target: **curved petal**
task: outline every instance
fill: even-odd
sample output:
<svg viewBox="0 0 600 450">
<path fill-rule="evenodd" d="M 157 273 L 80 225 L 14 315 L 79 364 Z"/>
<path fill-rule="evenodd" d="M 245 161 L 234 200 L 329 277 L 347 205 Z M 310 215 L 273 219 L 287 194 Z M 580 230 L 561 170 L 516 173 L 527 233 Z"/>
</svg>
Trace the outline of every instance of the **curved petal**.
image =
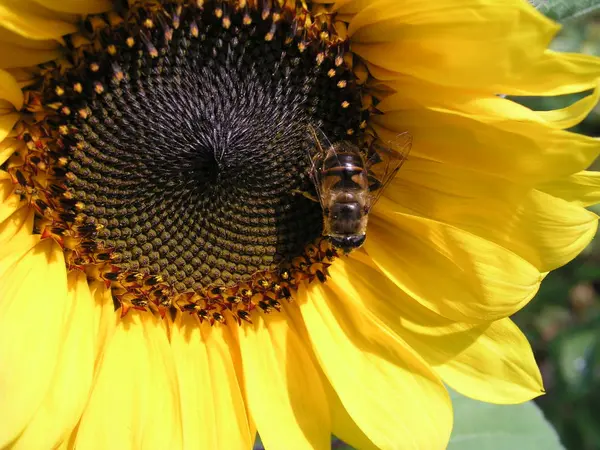
<svg viewBox="0 0 600 450">
<path fill-rule="evenodd" d="M 20 118 L 20 114 L 15 112 L 12 113 L 0 114 L 0 141 L 4 140 L 9 134 L 12 130 L 15 124 Z"/>
<path fill-rule="evenodd" d="M 115 309 L 111 289 L 104 284 L 104 282 L 96 281 L 91 284 L 90 289 L 91 295 L 93 299 L 94 309 L 94 334 L 95 338 L 94 342 L 95 350 L 94 369 L 96 374 L 102 361 L 107 344 L 110 340 L 117 326 L 118 321 L 118 317 L 115 313 Z"/>
<path fill-rule="evenodd" d="M 95 449 L 113 448 L 115 442 L 126 448 L 162 449 L 181 448 L 181 424 L 179 398 L 175 368 L 164 325 L 160 319 L 141 311 L 131 310 L 119 322 L 105 350 L 88 403 L 83 413 L 77 433 L 75 444 L 76 448 Z"/>
<path fill-rule="evenodd" d="M 61 45 L 55 40 L 33 40 L 20 35 L 0 26 L 0 45 L 3 44 L 13 45 L 17 47 L 25 49 L 46 50 L 56 49 Z M 1 53 L 0 62 L 8 55 L 5 53 Z"/>
<path fill-rule="evenodd" d="M 585 96 L 579 100 L 566 107 L 558 109 L 546 111 L 537 111 L 536 113 L 539 118 L 547 124 L 555 127 L 559 129 L 566 129 L 571 128 L 583 121 L 598 103 L 600 96 L 600 90 L 597 84 L 590 94 Z"/>
<path fill-rule="evenodd" d="M 0 69 L 7 69 L 21 67 L 28 67 L 32 66 L 56 59 L 60 56 L 59 45 L 56 41 L 44 40 L 46 41 L 32 41 L 1 27 L 0 28 Z"/>
<path fill-rule="evenodd" d="M 95 14 L 107 11 L 111 9 L 113 5 L 110 0 L 55 0 L 51 1 L 45 0 L 33 0 L 38 4 L 53 11 L 72 14 Z"/>
<path fill-rule="evenodd" d="M 15 233 L 12 238 L 7 244 L 0 246 L 0 280 L 17 264 L 37 245 L 41 242 L 39 235 L 32 235 L 28 233 Z"/>
<path fill-rule="evenodd" d="M 331 422 L 332 434 L 339 438 L 344 442 L 354 448 L 367 450 L 372 449 L 374 450 L 378 448 L 365 434 L 353 419 L 342 403 L 337 393 L 322 371 L 318 368 L 321 378 L 322 385 L 324 389 L 331 418 Z M 306 343 L 310 343 L 310 337 L 300 314 L 296 311 L 297 307 L 284 304 L 283 307 L 289 322 L 290 326 L 294 328 L 302 342 Z M 306 350 L 310 353 L 311 359 L 316 360 L 316 356 L 309 345 L 305 345 Z M 289 312 L 290 306 L 294 311 L 291 315 Z"/>
<path fill-rule="evenodd" d="M 42 403 L 49 389 L 57 364 L 67 330 L 66 326 L 73 306 L 69 300 L 66 271 L 62 249 L 50 239 L 25 249 L 23 257 L 16 263 L 8 264 L 8 270 L 0 276 L 0 402 L 3 406 L 0 410 L 0 448 L 4 448 L 22 432 Z M 4 258 L 0 255 L 0 264 L 4 265 Z"/>
<path fill-rule="evenodd" d="M 327 400 L 331 414 L 332 430 L 332 434 L 353 448 L 364 450 L 378 450 L 378 447 L 364 433 L 353 419 L 342 403 L 339 397 L 331 385 L 326 383 Z"/>
<path fill-rule="evenodd" d="M 32 85 L 35 84 L 39 76 L 39 68 L 35 67 L 23 68 L 18 68 L 8 69 L 7 71 L 16 81 L 19 87 L 23 89 Z M 0 41 L 2 40 L 1 33 L 0 34 Z M 23 146 L 25 143 L 22 141 L 17 142 L 22 142 Z"/>
<path fill-rule="evenodd" d="M 14 186 L 11 179 L 0 179 L 0 224 L 5 222 L 14 212 L 25 204 L 17 194 L 13 194 Z"/>
<path fill-rule="evenodd" d="M 391 139 L 399 133 L 408 131 L 413 137 L 412 155 L 510 179 L 517 183 L 534 185 L 587 169 L 600 153 L 600 140 L 554 128 L 532 120 L 524 121 L 517 115 L 502 116 L 498 111 L 477 107 L 460 109 L 448 106 L 417 107 L 405 109 L 390 109 L 382 115 L 373 118 L 374 127 L 383 139 Z M 479 101 L 480 97 L 473 97 L 469 100 L 473 106 Z"/>
<path fill-rule="evenodd" d="M 445 317 L 455 320 L 475 323 L 496 320 L 512 314 L 525 305 L 537 292 L 542 276 L 535 267 L 505 248 L 460 229 L 443 223 L 412 215 L 382 211 L 385 215 L 385 220 L 378 215 L 372 216 L 365 248 L 379 268 L 400 288 L 424 306 Z"/>
<path fill-rule="evenodd" d="M 382 328 L 377 318 L 355 307 L 361 296 L 368 299 L 374 294 L 343 276 L 332 276 L 328 283 L 300 289 L 298 299 L 299 307 L 291 303 L 286 311 L 297 321 L 304 321 L 317 359 L 348 413 L 363 432 L 378 448 L 396 448 L 401 442 L 403 449 L 446 448 L 452 424 L 451 404 L 446 390 L 427 365 L 404 343 Z"/>
<path fill-rule="evenodd" d="M 0 70 L 0 99 L 4 99 L 10 101 L 16 110 L 20 110 L 23 104 L 23 95 L 21 90 L 17 82 L 13 76 L 9 73 L 3 70 Z"/>
<path fill-rule="evenodd" d="M 3 246 L 15 236 L 23 233 L 26 235 L 30 235 L 32 231 L 33 225 L 34 213 L 25 207 L 21 207 L 8 217 L 4 222 L 0 223 L 0 246 Z"/>
<path fill-rule="evenodd" d="M 541 376 L 528 341 L 509 319 L 483 324 L 468 324 L 449 320 L 420 305 L 402 291 L 396 289 L 393 295 L 384 296 L 384 291 L 393 291 L 394 285 L 371 264 L 350 258 L 339 262 L 330 269 L 332 276 L 345 277 L 363 285 L 365 290 L 374 293 L 370 298 L 361 298 L 360 307 L 370 311 L 384 323 L 391 332 L 404 340 L 452 387 L 463 394 L 483 401 L 503 404 L 524 402 L 543 393 Z"/>
<path fill-rule="evenodd" d="M 386 211 L 405 212 L 449 224 L 502 246 L 526 260 L 542 272 L 550 271 L 567 263 L 580 253 L 594 237 L 598 223 L 597 216 L 581 207 L 526 186 L 522 186 L 500 178 L 419 158 L 412 158 L 407 161 L 402 170 L 392 182 L 373 212 Z"/>
<path fill-rule="evenodd" d="M 506 80 L 500 84 L 488 86 L 492 92 L 500 92 L 511 95 L 536 96 L 534 95 L 553 96 L 581 92 L 596 87 L 600 74 L 600 58 L 591 55 L 567 53 L 561 53 L 550 50 L 546 50 L 541 57 L 528 67 L 524 67 L 522 71 L 516 74 L 510 79 Z"/>
<path fill-rule="evenodd" d="M 0 22 L 2 27 L 28 38 L 36 40 L 51 39 L 57 39 L 65 35 L 73 33 L 77 30 L 74 24 L 78 18 L 73 15 L 67 15 L 48 10 L 43 6 L 35 2 L 27 0 L 18 1 L 12 0 L 0 0 Z"/>
<path fill-rule="evenodd" d="M 196 449 L 251 449 L 255 437 L 250 432 L 246 408 L 237 377 L 231 352 L 232 340 L 229 329 L 224 326 L 211 327 L 208 323 L 200 324 L 197 317 L 187 314 L 178 314 L 171 328 L 171 347 L 173 352 L 181 397 L 181 411 L 183 435 L 183 448 Z"/>
<path fill-rule="evenodd" d="M 266 449 L 286 448 L 291 443 L 298 449 L 329 449 L 331 428 L 329 411 L 319 373 L 298 335 L 281 317 L 255 314 L 252 317 L 253 323 L 239 328 L 239 340 L 249 409 Z"/>
<path fill-rule="evenodd" d="M 441 82 L 449 86 L 472 88 L 485 87 L 511 79 L 542 55 L 559 27 L 539 13 L 531 5 L 521 1 L 445 0 L 430 2 L 418 0 L 405 0 L 399 8 L 396 0 L 382 0 L 371 4 L 353 17 L 349 27 L 353 51 L 369 62 L 390 71 L 407 74 L 432 82 Z"/>
<path fill-rule="evenodd" d="M 92 382 L 95 355 L 94 346 L 94 306 L 85 274 L 81 272 L 71 272 L 68 277 L 69 294 L 67 300 L 72 309 L 65 327 L 66 332 L 62 341 L 55 371 L 46 396 L 25 429 L 10 448 L 26 450 L 54 448 L 68 437 L 77 424 L 87 401 Z"/>
<path fill-rule="evenodd" d="M 563 199 L 575 205 L 584 206 L 589 206 L 600 203 L 600 172 L 590 171 L 582 171 L 566 177 L 552 180 L 544 183 L 537 186 L 538 189 L 555 197 Z"/>
<path fill-rule="evenodd" d="M 10 43 L 0 42 L 0 69 L 5 69 L 23 67 L 28 67 L 57 59 L 60 55 L 58 48 L 54 49 L 36 49 L 25 47 L 20 47 Z"/>
<path fill-rule="evenodd" d="M 12 154 L 19 150 L 24 144 L 23 142 L 18 140 L 14 138 L 6 138 L 0 142 L 0 164 L 4 164 Z M 0 174 L 4 174 L 0 178 L 0 180 L 6 179 L 10 179 L 8 173 L 0 170 Z M 0 194 L 0 198 L 4 199 L 6 197 L 1 195 Z"/>
<path fill-rule="evenodd" d="M 429 354 L 423 353 L 424 357 L 428 359 L 445 382 L 462 394 L 482 401 L 501 404 L 512 404 L 521 403 L 544 394 L 543 382 L 530 345 L 527 339 L 510 319 L 506 318 L 492 323 L 484 332 L 468 330 L 456 334 L 452 339 L 447 341 L 446 349 L 452 346 L 460 347 L 476 336 L 476 340 L 459 355 L 450 361 L 436 364 L 435 357 L 440 361 L 440 353 L 432 355 L 431 346 Z"/>
<path fill-rule="evenodd" d="M 551 133 L 550 128 L 559 130 L 573 127 L 584 119 L 596 105 L 600 96 L 599 83 L 595 84 L 591 92 L 572 104 L 562 109 L 543 111 L 535 111 L 510 99 L 493 94 L 474 91 L 470 89 L 452 89 L 437 84 L 427 83 L 412 77 L 405 76 L 397 80 L 386 84 L 396 92 L 383 99 L 376 107 L 380 110 L 386 112 L 419 109 L 429 109 L 442 112 L 453 113 L 462 113 L 483 123 L 492 125 L 504 130 L 521 134 L 542 133 Z"/>
</svg>

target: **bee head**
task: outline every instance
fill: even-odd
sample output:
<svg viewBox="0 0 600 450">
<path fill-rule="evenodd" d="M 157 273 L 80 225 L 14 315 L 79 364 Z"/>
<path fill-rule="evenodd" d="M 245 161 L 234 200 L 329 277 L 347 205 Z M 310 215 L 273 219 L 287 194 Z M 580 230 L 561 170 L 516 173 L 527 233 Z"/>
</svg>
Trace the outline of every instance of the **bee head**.
<svg viewBox="0 0 600 450">
<path fill-rule="evenodd" d="M 345 254 L 349 254 L 353 250 L 359 248 L 365 241 L 367 235 L 353 235 L 351 236 L 330 236 L 330 240 L 334 247 L 341 249 Z"/>
</svg>

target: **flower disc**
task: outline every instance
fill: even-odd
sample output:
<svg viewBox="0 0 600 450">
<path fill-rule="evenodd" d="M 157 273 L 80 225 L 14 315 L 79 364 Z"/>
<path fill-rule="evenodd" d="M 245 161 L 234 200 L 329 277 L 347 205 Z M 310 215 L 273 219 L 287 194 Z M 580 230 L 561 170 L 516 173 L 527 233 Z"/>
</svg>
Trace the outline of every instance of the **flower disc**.
<svg viewBox="0 0 600 450">
<path fill-rule="evenodd" d="M 309 271 L 311 264 L 332 256 L 330 246 L 318 244 L 322 229 L 321 205 L 297 193 L 313 189 L 310 181 L 311 145 L 307 125 L 320 128 L 333 140 L 359 138 L 365 115 L 353 73 L 344 60 L 347 42 L 336 36 L 327 17 L 312 18 L 302 5 L 275 7 L 208 2 L 203 5 L 168 5 L 155 9 L 139 7 L 109 18 L 108 24 L 97 17 L 88 18 L 86 38 L 93 44 L 83 45 L 71 37 L 71 67 L 50 67 L 34 99 L 57 112 L 48 119 L 48 126 L 22 132 L 34 152 L 43 140 L 48 144 L 31 163 L 13 170 L 16 177 L 35 194 L 44 219 L 36 223 L 42 235 L 54 237 L 64 246 L 69 266 L 92 272 L 112 286 L 116 299 L 137 306 L 159 305 L 170 306 L 178 293 L 193 293 L 205 299 L 211 289 L 222 303 L 224 288 L 231 288 L 227 296 L 236 295 L 242 283 L 264 278 L 262 291 L 280 296 L 281 271 L 287 271 L 314 241 L 323 248 L 301 263 L 300 272 L 325 279 L 323 269 Z M 187 297 L 184 303 L 200 309 L 197 298 Z M 43 177 L 39 172 L 38 161 L 43 161 Z"/>
</svg>

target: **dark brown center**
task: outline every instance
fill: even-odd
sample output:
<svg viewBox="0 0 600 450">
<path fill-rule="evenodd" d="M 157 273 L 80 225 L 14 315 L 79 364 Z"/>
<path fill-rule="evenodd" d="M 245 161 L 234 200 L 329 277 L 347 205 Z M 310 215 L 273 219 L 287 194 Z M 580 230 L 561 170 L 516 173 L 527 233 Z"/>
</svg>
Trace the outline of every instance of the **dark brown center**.
<svg viewBox="0 0 600 450">
<path fill-rule="evenodd" d="M 319 205 L 293 192 L 311 189 L 308 177 L 310 139 L 306 130 L 309 123 L 322 129 L 335 141 L 358 131 L 361 122 L 360 97 L 351 72 L 342 61 L 345 43 L 310 35 L 311 29 L 300 30 L 296 11 L 280 10 L 275 21 L 273 8 L 224 8 L 223 2 L 207 2 L 202 6 L 171 7 L 157 13 L 137 11 L 136 22 L 103 29 L 100 33 L 104 48 L 55 81 L 48 103 L 60 102 L 61 119 L 57 126 L 69 129 L 62 141 L 68 162 L 65 167 L 66 185 L 73 195 L 69 202 L 89 225 L 101 225 L 92 237 L 103 248 L 113 249 L 112 261 L 124 270 L 160 276 L 178 292 L 201 289 L 210 285 L 234 285 L 260 271 L 275 270 L 285 261 L 291 261 L 322 233 L 322 212 Z"/>
</svg>

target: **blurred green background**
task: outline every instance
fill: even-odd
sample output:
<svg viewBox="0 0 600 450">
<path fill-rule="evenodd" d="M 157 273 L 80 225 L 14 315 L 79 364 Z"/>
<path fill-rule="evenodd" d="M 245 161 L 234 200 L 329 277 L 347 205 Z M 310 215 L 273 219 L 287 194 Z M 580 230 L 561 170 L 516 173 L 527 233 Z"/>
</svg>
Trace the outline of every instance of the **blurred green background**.
<svg viewBox="0 0 600 450">
<path fill-rule="evenodd" d="M 567 265 L 549 274 L 536 298 L 513 318 L 531 342 L 544 378 L 547 394 L 536 401 L 557 431 L 564 446 L 569 450 L 600 450 L 600 237 L 597 233 L 596 238 L 578 258 Z M 559 51 L 587 53 L 600 56 L 600 14 L 591 14 L 565 21 L 563 29 L 551 47 Z M 559 98 L 539 99 L 516 99 L 536 109 L 545 110 L 564 106 L 579 97 L 567 96 Z M 573 131 L 593 136 L 600 136 L 600 105 L 596 107 L 587 119 L 576 127 Z M 600 161 L 593 169 L 600 170 Z M 600 207 L 592 208 L 599 215 Z"/>
</svg>

